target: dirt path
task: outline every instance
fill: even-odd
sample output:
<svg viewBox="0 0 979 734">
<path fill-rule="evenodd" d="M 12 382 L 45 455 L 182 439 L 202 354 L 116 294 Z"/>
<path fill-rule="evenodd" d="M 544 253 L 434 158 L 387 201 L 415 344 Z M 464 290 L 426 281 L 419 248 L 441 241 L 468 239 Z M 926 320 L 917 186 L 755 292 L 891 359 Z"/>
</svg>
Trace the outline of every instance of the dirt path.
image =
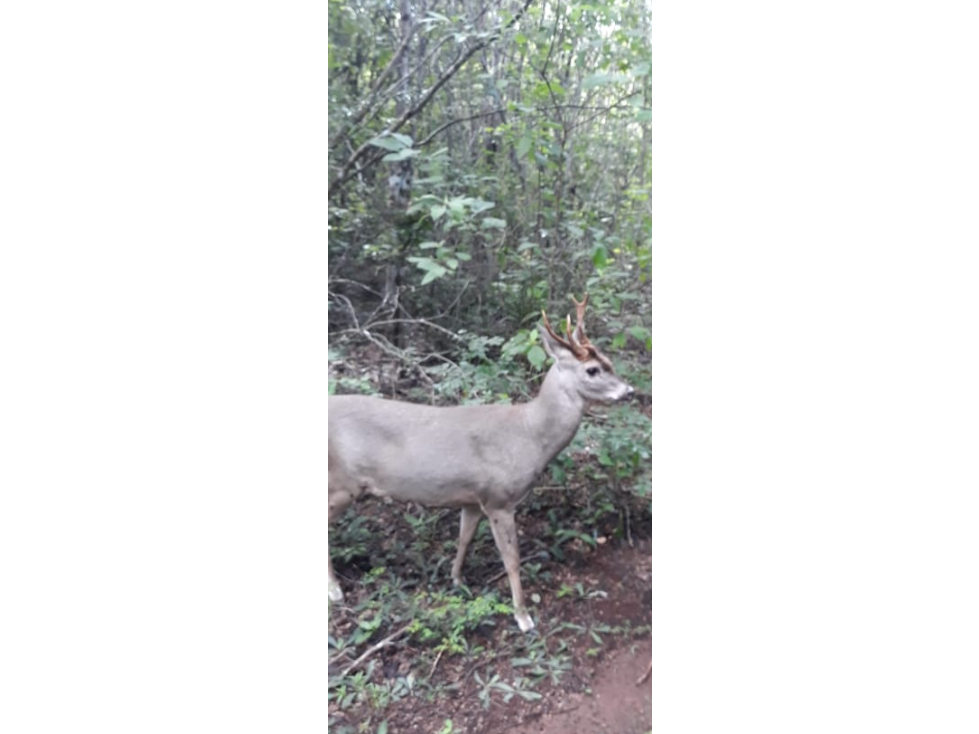
<svg viewBox="0 0 979 734">
<path fill-rule="evenodd" d="M 594 669 L 590 695 L 583 692 L 561 693 L 553 698 L 548 709 L 537 716 L 529 716 L 530 721 L 507 730 L 510 734 L 645 734 L 651 730 L 651 685 L 648 680 L 640 685 L 636 682 L 646 669 L 651 653 L 651 646 L 648 641 L 639 645 L 635 651 L 620 649 L 613 652 Z"/>
<path fill-rule="evenodd" d="M 556 685 L 542 688 L 543 700 L 534 703 L 510 701 L 511 705 L 497 707 L 482 730 L 486 734 L 643 734 L 651 730 L 651 681 L 636 684 L 649 665 L 652 650 L 649 635 L 645 634 L 640 639 L 617 639 L 597 657 L 589 655 L 590 641 L 586 636 L 575 650 L 573 673 Z M 606 589 L 609 596 L 590 600 L 586 608 L 581 605 L 554 608 L 551 613 L 566 621 L 572 621 L 585 625 L 598 623 L 613 626 L 628 623 L 640 624 L 649 620 L 650 613 L 648 597 L 649 562 L 647 545 L 643 542 L 636 549 L 621 545 L 600 550 L 581 568 L 567 570 L 566 580 Z"/>
</svg>

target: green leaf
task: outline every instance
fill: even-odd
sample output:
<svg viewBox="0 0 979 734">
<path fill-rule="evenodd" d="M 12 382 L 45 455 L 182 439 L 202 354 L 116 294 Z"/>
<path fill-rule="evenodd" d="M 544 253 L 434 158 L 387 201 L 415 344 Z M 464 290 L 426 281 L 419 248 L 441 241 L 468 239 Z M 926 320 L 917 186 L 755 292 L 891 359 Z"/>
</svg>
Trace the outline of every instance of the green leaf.
<svg viewBox="0 0 979 734">
<path fill-rule="evenodd" d="M 527 351 L 527 358 L 536 369 L 541 369 L 546 361 L 546 352 L 538 345 L 534 345 Z"/>
<path fill-rule="evenodd" d="M 449 272 L 445 267 L 430 258 L 413 256 L 406 258 L 411 262 L 415 263 L 418 268 L 426 272 L 421 285 L 425 285 L 432 281 L 445 275 Z"/>
<path fill-rule="evenodd" d="M 467 202 L 463 197 L 456 197 L 448 201 L 448 209 L 455 217 L 461 217 L 464 213 L 465 206 Z"/>
<path fill-rule="evenodd" d="M 388 728 L 387 720 L 383 720 L 379 725 L 377 730 L 377 734 L 387 734 Z"/>
<path fill-rule="evenodd" d="M 595 247 L 592 257 L 594 265 L 600 270 L 604 268 L 608 265 L 608 252 L 604 246 L 599 245 Z"/>
<path fill-rule="evenodd" d="M 400 139 L 406 136 L 385 136 L 379 136 L 368 141 L 368 144 L 383 148 L 392 151 L 399 151 L 406 147 L 406 144 Z"/>
<path fill-rule="evenodd" d="M 406 147 L 394 153 L 390 153 L 382 157 L 381 161 L 388 162 L 395 162 L 405 160 L 420 155 L 421 151 L 411 148 Z"/>
<path fill-rule="evenodd" d="M 628 333 L 630 334 L 638 340 L 644 343 L 650 336 L 650 332 L 646 328 L 639 326 L 634 326 L 627 329 Z"/>
<path fill-rule="evenodd" d="M 421 285 L 426 285 L 431 282 L 439 278 L 447 272 L 444 268 L 439 267 L 438 269 L 433 269 L 428 271 L 425 275 L 422 280 Z"/>
<path fill-rule="evenodd" d="M 502 219 L 490 217 L 485 217 L 481 223 L 483 229 L 491 228 L 504 229 L 506 226 L 506 221 Z"/>
<path fill-rule="evenodd" d="M 437 221 L 439 219 L 444 215 L 446 211 L 446 207 L 443 205 L 436 205 L 431 207 L 430 212 L 433 221 Z"/>
<path fill-rule="evenodd" d="M 643 122 L 647 122 L 651 121 L 652 117 L 652 113 L 651 109 L 638 108 L 635 112 L 635 117 L 636 121 Z"/>
<path fill-rule="evenodd" d="M 468 200 L 467 202 L 472 213 L 477 214 L 495 207 L 495 203 L 476 198 Z"/>
<path fill-rule="evenodd" d="M 522 159 L 526 156 L 529 151 L 531 147 L 531 142 L 530 138 L 525 136 L 526 137 L 522 137 L 518 143 L 516 152 L 518 157 Z"/>
</svg>

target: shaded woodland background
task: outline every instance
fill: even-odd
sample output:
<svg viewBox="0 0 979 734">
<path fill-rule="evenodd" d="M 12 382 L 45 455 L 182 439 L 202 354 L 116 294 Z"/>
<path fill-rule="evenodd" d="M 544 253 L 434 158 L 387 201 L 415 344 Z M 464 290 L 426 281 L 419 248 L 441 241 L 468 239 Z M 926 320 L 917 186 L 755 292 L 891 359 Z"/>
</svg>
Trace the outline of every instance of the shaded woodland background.
<svg viewBox="0 0 979 734">
<path fill-rule="evenodd" d="M 371 346 L 372 363 L 385 362 L 367 381 L 387 394 L 420 389 L 419 399 L 474 403 L 511 398 L 525 389 L 527 373 L 545 367 L 535 328 L 542 308 L 558 319 L 570 310 L 569 293 L 590 292 L 589 333 L 643 388 L 648 351 L 650 224 L 650 10 L 644 2 L 572 3 L 539 0 L 493 3 L 422 1 L 333 0 L 330 4 L 329 84 L 330 118 L 329 222 L 331 359 L 342 391 L 368 388 L 343 369 L 349 350 Z"/>
</svg>

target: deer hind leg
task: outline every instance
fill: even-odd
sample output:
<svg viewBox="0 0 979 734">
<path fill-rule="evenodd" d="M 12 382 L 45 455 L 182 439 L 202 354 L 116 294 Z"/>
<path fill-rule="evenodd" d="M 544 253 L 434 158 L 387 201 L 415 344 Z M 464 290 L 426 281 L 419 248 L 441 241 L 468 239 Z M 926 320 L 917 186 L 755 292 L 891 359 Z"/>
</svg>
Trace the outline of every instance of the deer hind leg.
<svg viewBox="0 0 979 734">
<path fill-rule="evenodd" d="M 474 536 L 482 515 L 478 506 L 464 506 L 461 511 L 459 543 L 457 552 L 452 569 L 452 579 L 455 586 L 463 585 L 462 572 L 462 567 L 467 550 Z"/>
<path fill-rule="evenodd" d="M 329 497 L 329 522 L 331 522 L 339 517 L 350 503 L 353 500 L 350 494 L 341 490 L 335 490 L 330 492 Z M 333 602 L 339 602 L 343 600 L 344 596 L 343 592 L 335 575 L 328 547 L 327 552 L 328 590 L 329 600 Z"/>
<path fill-rule="evenodd" d="M 509 580 L 511 588 L 515 618 L 519 627 L 522 632 L 528 632 L 536 626 L 525 608 L 519 570 L 519 549 L 514 516 L 512 510 L 504 510 L 487 510 L 486 513 L 489 518 L 493 535 L 502 558 Z"/>
</svg>

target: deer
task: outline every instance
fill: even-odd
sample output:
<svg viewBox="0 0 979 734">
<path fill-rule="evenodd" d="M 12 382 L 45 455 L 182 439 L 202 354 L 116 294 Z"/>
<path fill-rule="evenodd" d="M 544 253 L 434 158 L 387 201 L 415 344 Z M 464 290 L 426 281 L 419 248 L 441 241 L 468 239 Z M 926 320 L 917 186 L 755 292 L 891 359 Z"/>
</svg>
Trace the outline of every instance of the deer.
<svg viewBox="0 0 979 734">
<path fill-rule="evenodd" d="M 431 406 L 369 396 L 335 395 L 328 397 L 328 495 L 329 523 L 335 521 L 354 500 L 366 495 L 439 508 L 459 508 L 461 512 L 458 547 L 451 571 L 453 585 L 463 585 L 462 569 L 466 552 L 484 515 L 488 520 L 509 581 L 515 621 L 524 634 L 536 626 L 525 605 L 519 570 L 520 560 L 514 509 L 526 498 L 543 469 L 573 440 L 589 403 L 614 403 L 632 398 L 635 389 L 617 375 L 610 360 L 589 341 L 583 327 L 588 294 L 579 302 L 571 295 L 576 308 L 576 324 L 572 330 L 570 316 L 565 319 L 565 336 L 558 336 L 542 309 L 543 325 L 539 331 L 545 351 L 553 360 L 536 397 L 525 403 L 460 406 Z M 329 600 L 340 603 L 344 597 L 327 552 Z"/>
</svg>

